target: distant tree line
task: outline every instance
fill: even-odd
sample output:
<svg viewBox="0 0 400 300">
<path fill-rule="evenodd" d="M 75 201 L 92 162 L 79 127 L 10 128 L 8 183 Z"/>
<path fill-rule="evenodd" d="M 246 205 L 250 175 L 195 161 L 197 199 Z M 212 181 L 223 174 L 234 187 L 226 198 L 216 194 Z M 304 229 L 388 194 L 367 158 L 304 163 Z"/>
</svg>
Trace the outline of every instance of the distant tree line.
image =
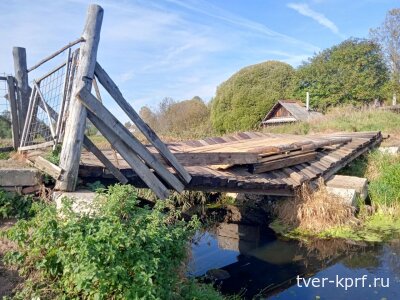
<svg viewBox="0 0 400 300">
<path fill-rule="evenodd" d="M 148 107 L 143 107 L 140 112 L 141 116 L 155 131 L 164 136 L 193 137 L 252 129 L 256 128 L 266 113 L 270 110 L 277 100 L 290 98 L 305 101 L 306 91 L 310 92 L 312 108 L 321 111 L 325 111 L 334 106 L 349 104 L 359 106 L 369 104 L 376 100 L 385 101 L 391 101 L 392 97 L 400 98 L 400 9 L 393 9 L 388 12 L 382 25 L 377 28 L 370 30 L 370 39 L 351 38 L 339 44 L 318 53 L 302 64 L 296 69 L 285 63 L 277 61 L 269 61 L 243 68 L 218 87 L 215 96 L 207 106 L 199 97 L 179 102 L 166 98 L 162 101 L 157 109 L 153 110 Z"/>
</svg>

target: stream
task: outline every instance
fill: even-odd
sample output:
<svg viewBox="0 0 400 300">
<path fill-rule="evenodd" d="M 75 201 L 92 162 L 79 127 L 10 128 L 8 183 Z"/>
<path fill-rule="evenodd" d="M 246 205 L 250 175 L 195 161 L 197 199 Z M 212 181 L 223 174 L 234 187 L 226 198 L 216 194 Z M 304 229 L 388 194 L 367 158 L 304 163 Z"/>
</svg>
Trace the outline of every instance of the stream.
<svg viewBox="0 0 400 300">
<path fill-rule="evenodd" d="M 189 275 L 207 280 L 213 280 L 224 295 L 238 294 L 247 299 L 299 299 L 303 300 L 312 299 L 376 299 L 381 300 L 400 299 L 400 238 L 387 243 L 376 245 L 357 244 L 350 241 L 336 240 L 317 240 L 307 243 L 278 239 L 274 232 L 265 226 L 254 226 L 229 223 L 219 223 L 212 229 L 197 234 L 192 245 L 192 256 L 189 266 Z"/>
</svg>

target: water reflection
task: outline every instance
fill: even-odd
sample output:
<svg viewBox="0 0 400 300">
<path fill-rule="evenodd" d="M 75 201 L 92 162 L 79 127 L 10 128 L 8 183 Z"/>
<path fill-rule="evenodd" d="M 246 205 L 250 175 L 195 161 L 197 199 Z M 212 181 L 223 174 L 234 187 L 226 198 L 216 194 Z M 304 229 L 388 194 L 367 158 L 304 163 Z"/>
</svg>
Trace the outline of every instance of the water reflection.
<svg viewBox="0 0 400 300">
<path fill-rule="evenodd" d="M 337 299 L 349 299 L 350 295 L 355 298 L 364 299 L 400 299 L 399 279 L 400 275 L 400 239 L 385 245 L 369 246 L 356 244 L 350 241 L 336 240 L 323 241 L 317 240 L 307 243 L 277 239 L 273 232 L 265 226 L 257 226 L 229 223 L 221 223 L 214 230 L 198 235 L 197 241 L 192 248 L 191 275 L 196 276 L 210 275 L 224 294 L 240 294 L 247 299 L 259 298 L 284 299 Z M 371 278 L 380 276 L 390 278 L 391 284 L 388 288 L 379 287 L 375 288 L 360 287 L 347 290 L 330 286 L 322 288 L 313 288 L 297 287 L 296 276 L 316 278 L 342 276 L 356 277 L 366 274 Z"/>
</svg>

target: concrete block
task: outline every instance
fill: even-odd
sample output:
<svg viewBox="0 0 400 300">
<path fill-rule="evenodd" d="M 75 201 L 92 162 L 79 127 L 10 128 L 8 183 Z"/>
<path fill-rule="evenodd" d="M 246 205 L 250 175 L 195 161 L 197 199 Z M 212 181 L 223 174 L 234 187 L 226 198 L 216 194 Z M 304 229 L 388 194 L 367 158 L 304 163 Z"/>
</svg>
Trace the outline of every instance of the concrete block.
<svg viewBox="0 0 400 300">
<path fill-rule="evenodd" d="M 42 180 L 42 176 L 38 170 L 34 168 L 0 168 L 0 186 L 3 187 L 27 186 L 33 186 L 41 184 Z"/>
<path fill-rule="evenodd" d="M 62 192 L 58 191 L 53 193 L 53 199 L 55 202 L 58 210 L 62 208 L 62 199 L 66 197 L 72 200 L 73 204 L 72 205 L 72 210 L 77 213 L 92 213 L 93 209 L 91 205 L 94 199 L 98 194 L 92 191 L 88 190 L 81 189 L 74 192 Z"/>
<path fill-rule="evenodd" d="M 339 197 L 343 200 L 345 204 L 355 207 L 357 206 L 357 198 L 356 196 L 357 194 L 355 189 L 338 188 L 332 187 L 327 187 L 327 192 L 331 194 Z"/>
<path fill-rule="evenodd" d="M 368 183 L 366 178 L 351 176 L 335 175 L 325 182 L 325 183 L 327 187 L 335 188 L 350 189 L 354 189 L 356 192 L 357 196 L 358 196 L 363 200 L 365 200 L 368 194 Z"/>
<path fill-rule="evenodd" d="M 396 146 L 392 146 L 390 147 L 379 147 L 378 150 L 379 151 L 383 153 L 388 154 L 394 155 L 399 153 L 400 151 L 400 147 Z"/>
</svg>

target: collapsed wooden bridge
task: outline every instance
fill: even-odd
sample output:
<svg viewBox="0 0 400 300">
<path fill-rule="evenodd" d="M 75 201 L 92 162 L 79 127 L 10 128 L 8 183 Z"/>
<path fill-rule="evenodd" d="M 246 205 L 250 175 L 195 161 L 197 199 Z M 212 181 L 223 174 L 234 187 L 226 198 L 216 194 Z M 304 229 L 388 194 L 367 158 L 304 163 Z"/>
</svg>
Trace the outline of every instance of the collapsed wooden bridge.
<svg viewBox="0 0 400 300">
<path fill-rule="evenodd" d="M 64 191 L 75 191 L 78 177 L 113 178 L 117 181 L 148 187 L 161 199 L 168 197 L 171 189 L 180 192 L 187 190 L 216 191 L 255 193 L 270 195 L 292 195 L 295 188 L 308 181 L 314 181 L 320 178 L 327 179 L 351 161 L 382 141 L 380 132 L 352 133 L 338 133 L 326 135 L 295 136 L 250 132 L 202 140 L 168 144 L 163 143 L 157 135 L 140 117 L 125 98 L 113 80 L 97 61 L 97 55 L 103 11 L 100 6 L 90 5 L 83 36 L 28 69 L 24 50 L 15 51 L 16 78 L 8 97 L 18 104 L 13 120 L 14 144 L 38 168 L 50 174 L 57 180 L 56 189 Z M 98 82 L 133 122 L 150 144 L 146 146 L 114 116 L 102 101 Z M 30 88 L 27 74 L 68 50 L 67 60 L 33 81 Z M 108 141 L 113 149 L 99 149 L 85 134 L 87 118 Z M 61 144 L 61 154 L 59 167 L 44 159 L 43 152 L 49 147 L 56 147 Z M 54 97 L 54 89 L 59 89 Z M 91 94 L 93 86 L 95 95 Z"/>
</svg>

